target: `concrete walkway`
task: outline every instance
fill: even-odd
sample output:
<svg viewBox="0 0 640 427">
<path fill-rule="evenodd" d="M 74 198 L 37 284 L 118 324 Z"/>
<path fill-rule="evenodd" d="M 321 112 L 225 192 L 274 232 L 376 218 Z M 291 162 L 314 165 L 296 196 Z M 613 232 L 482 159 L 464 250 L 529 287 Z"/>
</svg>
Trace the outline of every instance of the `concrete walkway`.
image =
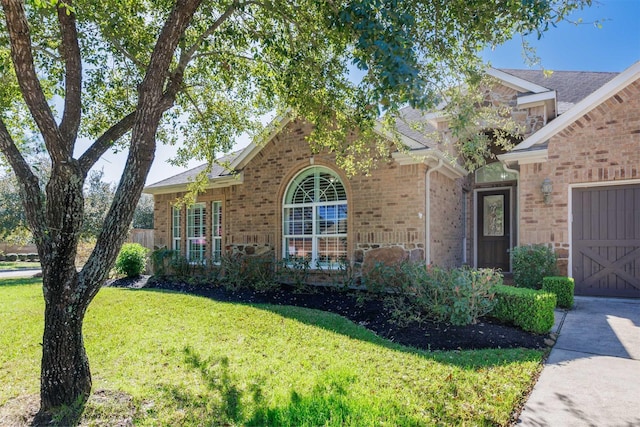
<svg viewBox="0 0 640 427">
<path fill-rule="evenodd" d="M 581 297 L 576 297 L 574 309 L 568 312 L 559 323 L 560 335 L 547 360 L 540 377 L 517 423 L 517 427 L 562 426 L 578 427 L 583 426 L 605 427 L 640 426 L 640 300 Z"/>
</svg>

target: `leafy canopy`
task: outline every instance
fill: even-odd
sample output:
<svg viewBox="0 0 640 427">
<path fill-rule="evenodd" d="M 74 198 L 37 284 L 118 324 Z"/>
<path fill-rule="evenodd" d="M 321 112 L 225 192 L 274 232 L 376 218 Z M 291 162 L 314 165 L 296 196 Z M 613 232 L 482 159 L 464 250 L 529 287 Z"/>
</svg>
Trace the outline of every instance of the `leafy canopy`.
<svg viewBox="0 0 640 427">
<path fill-rule="evenodd" d="M 164 143 L 179 145 L 175 161 L 181 165 L 194 158 L 212 162 L 219 152 L 228 151 L 242 132 L 258 135 L 262 130 L 261 117 L 270 112 L 282 113 L 288 111 L 317 125 L 313 140 L 315 149 L 329 148 L 337 153 L 348 173 L 387 153 L 385 142 L 373 143 L 371 128 L 383 112 L 390 127 L 399 108 L 408 104 L 417 108 L 431 108 L 441 99 L 443 89 L 464 79 L 477 77 L 484 66 L 478 55 L 483 48 L 504 42 L 516 34 L 541 33 L 574 9 L 589 4 L 590 0 L 529 0 L 483 1 L 416 0 L 294 1 L 272 0 L 257 1 L 222 0 L 201 2 L 173 57 L 171 69 L 182 78 L 174 107 L 166 113 L 156 136 Z M 168 0 L 77 1 L 64 3 L 57 0 L 28 0 L 25 6 L 34 48 L 33 53 L 42 87 L 52 108 L 60 105 L 59 99 L 65 95 L 65 67 L 57 8 L 62 8 L 76 17 L 83 68 L 81 137 L 95 140 L 117 122 L 136 110 L 138 91 L 147 71 L 156 40 L 175 3 Z M 29 143 L 36 128 L 26 113 L 9 54 L 7 33 L 3 30 L 0 39 L 0 112 L 15 139 Z M 113 141 L 113 149 L 125 150 L 130 142 L 125 137 Z M 360 143 L 347 142 L 348 131 L 359 129 Z M 169 85 L 179 76 L 173 75 L 165 83 Z"/>
</svg>

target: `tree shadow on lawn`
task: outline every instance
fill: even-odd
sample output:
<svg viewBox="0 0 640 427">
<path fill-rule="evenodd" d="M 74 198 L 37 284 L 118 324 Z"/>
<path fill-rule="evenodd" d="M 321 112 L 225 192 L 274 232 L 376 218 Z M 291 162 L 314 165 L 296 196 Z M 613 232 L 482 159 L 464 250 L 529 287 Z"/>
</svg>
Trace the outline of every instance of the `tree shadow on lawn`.
<svg viewBox="0 0 640 427">
<path fill-rule="evenodd" d="M 185 367 L 198 373 L 206 386 L 206 393 L 195 393 L 187 391 L 184 387 L 167 384 L 160 385 L 160 390 L 167 400 L 176 404 L 183 417 L 179 422 L 184 424 L 227 425 L 239 424 L 253 426 L 316 426 L 373 425 L 378 423 L 382 417 L 390 414 L 402 420 L 404 425 L 421 425 L 421 420 L 408 414 L 404 414 L 404 409 L 386 401 L 382 408 L 372 408 L 356 398 L 350 390 L 350 385 L 355 379 L 351 374 L 337 370 L 326 371 L 322 373 L 309 393 L 302 393 L 292 387 L 285 402 L 270 406 L 263 399 L 263 381 L 256 377 L 245 389 L 230 371 L 228 358 L 204 358 L 188 345 L 183 350 Z"/>
<path fill-rule="evenodd" d="M 539 362 L 542 358 L 540 351 L 526 351 L 504 348 L 475 349 L 444 351 L 430 351 L 405 345 L 380 336 L 366 327 L 355 323 L 351 320 L 341 315 L 328 311 L 297 306 L 237 301 L 220 301 L 210 296 L 195 293 L 149 288 L 129 289 L 133 291 L 159 292 L 167 294 L 173 293 L 214 300 L 221 304 L 238 304 L 273 313 L 277 315 L 353 339 L 366 342 L 392 350 L 419 356 L 436 362 L 471 370 L 503 366 L 516 362 Z"/>
</svg>

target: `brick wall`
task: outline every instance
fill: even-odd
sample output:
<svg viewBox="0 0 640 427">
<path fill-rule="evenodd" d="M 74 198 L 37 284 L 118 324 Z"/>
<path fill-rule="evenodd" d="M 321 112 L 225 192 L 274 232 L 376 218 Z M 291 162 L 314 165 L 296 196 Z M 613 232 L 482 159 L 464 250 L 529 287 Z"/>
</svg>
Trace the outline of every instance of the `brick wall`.
<svg viewBox="0 0 640 427">
<path fill-rule="evenodd" d="M 567 274 L 569 241 L 568 202 L 570 184 L 597 182 L 609 182 L 640 178 L 640 82 L 636 81 L 573 123 L 549 141 L 548 162 L 522 165 L 520 173 L 521 192 L 520 197 L 521 216 L 520 229 L 520 244 L 551 244 L 555 249 L 559 257 L 559 264 L 562 274 Z M 551 179 L 553 186 L 552 204 L 548 205 L 544 203 L 540 189 L 543 180 L 547 177 Z"/>
<path fill-rule="evenodd" d="M 220 189 L 213 189 L 198 197 L 198 201 L 207 202 L 207 232 L 211 229 L 210 201 L 223 200 L 223 247 L 234 250 L 240 246 L 263 246 L 272 248 L 280 258 L 282 251 L 282 201 L 289 182 L 302 170 L 312 165 L 328 167 L 339 174 L 345 186 L 348 200 L 348 255 L 353 260 L 361 263 L 369 250 L 390 247 L 400 247 L 406 251 L 407 257 L 417 260 L 424 260 L 425 231 L 425 181 L 426 165 L 398 165 L 395 161 L 381 162 L 366 176 L 348 177 L 336 167 L 334 154 L 326 153 L 312 155 L 305 137 L 310 131 L 309 125 L 299 122 L 292 122 L 265 146 L 244 169 L 244 180 L 242 184 Z M 433 238 L 432 259 L 443 266 L 459 265 L 461 261 L 461 212 L 459 204 L 462 196 L 462 185 L 435 172 L 432 177 L 432 234 Z M 171 204 L 180 193 L 155 195 L 156 246 L 171 246 Z M 183 224 L 183 236 L 187 235 Z"/>
</svg>

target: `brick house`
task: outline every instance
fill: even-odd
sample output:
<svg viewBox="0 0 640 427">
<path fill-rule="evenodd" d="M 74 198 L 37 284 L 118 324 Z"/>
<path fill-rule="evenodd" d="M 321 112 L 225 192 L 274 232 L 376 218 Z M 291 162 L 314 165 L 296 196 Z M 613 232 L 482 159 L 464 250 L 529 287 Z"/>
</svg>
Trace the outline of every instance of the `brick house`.
<svg viewBox="0 0 640 427">
<path fill-rule="evenodd" d="M 398 131 L 409 152 L 395 152 L 366 176 L 348 177 L 337 167 L 333 153 L 312 154 L 305 137 L 311 131 L 309 124 L 286 117 L 278 120 L 276 128 L 265 140 L 225 157 L 230 170 L 215 165 L 209 174 L 209 186 L 193 206 L 176 208 L 172 204 L 204 166 L 188 171 L 146 187 L 145 192 L 155 196 L 155 246 L 177 249 L 191 259 L 218 259 L 225 251 L 249 256 L 266 254 L 282 260 L 306 256 L 312 267 L 325 272 L 348 260 L 357 270 L 366 269 L 377 261 L 392 262 L 407 259 L 448 267 L 466 264 L 510 270 L 509 248 L 536 242 L 553 246 L 559 256 L 560 271 L 576 277 L 577 293 L 640 297 L 640 62 L 621 73 L 557 72 L 547 79 L 537 70 L 488 70 L 498 83 L 485 92 L 485 101 L 510 106 L 513 118 L 524 125 L 523 141 L 514 148 L 472 174 L 450 159 L 441 147 L 403 122 L 398 122 Z M 435 114 L 425 114 L 408 108 L 402 111 L 407 120 L 422 120 L 434 131 L 446 131 L 447 123 Z M 551 192 L 543 195 L 542 183 Z"/>
</svg>

